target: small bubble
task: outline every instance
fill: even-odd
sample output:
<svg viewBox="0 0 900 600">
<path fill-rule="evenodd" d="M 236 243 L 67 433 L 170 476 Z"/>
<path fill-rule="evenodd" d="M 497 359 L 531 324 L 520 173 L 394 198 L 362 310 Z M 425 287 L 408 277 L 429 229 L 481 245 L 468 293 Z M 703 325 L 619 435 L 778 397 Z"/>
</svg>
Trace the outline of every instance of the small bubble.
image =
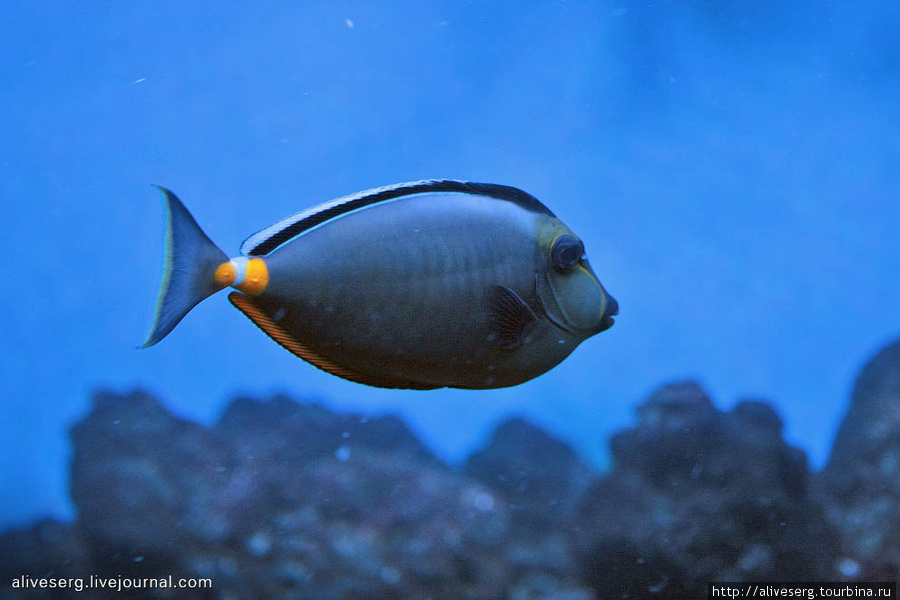
<svg viewBox="0 0 900 600">
<path fill-rule="evenodd" d="M 380 575 L 383 581 L 389 585 L 395 585 L 399 583 L 401 578 L 399 573 L 396 569 L 389 567 L 384 567 L 381 571 Z"/>
<path fill-rule="evenodd" d="M 246 545 L 248 552 L 254 556 L 261 557 L 267 554 L 272 545 L 272 538 L 268 533 L 261 531 L 257 532 L 247 540 Z"/>
<path fill-rule="evenodd" d="M 222 557 L 217 561 L 218 565 L 217 566 L 220 573 L 227 576 L 234 576 L 237 572 L 237 565 L 234 559 L 230 557 Z"/>
<path fill-rule="evenodd" d="M 345 24 L 349 29 L 353 29 L 354 27 L 354 23 L 351 19 L 347 18 L 345 20 Z"/>
<path fill-rule="evenodd" d="M 476 494 L 473 500 L 473 503 L 476 509 L 480 512 L 488 512 L 492 510 L 495 504 L 494 498 L 491 494 L 484 492 Z"/>
<path fill-rule="evenodd" d="M 837 566 L 840 573 L 844 576 L 849 578 L 856 577 L 860 571 L 860 566 L 854 559 L 844 557 L 840 559 Z"/>
<path fill-rule="evenodd" d="M 351 434 L 350 433 L 349 431 L 343 431 L 341 435 L 342 438 L 345 439 L 349 438 Z"/>
<path fill-rule="evenodd" d="M 665 575 L 662 580 L 658 583 L 648 587 L 648 591 L 653 594 L 659 593 L 667 586 L 669 582 L 669 578 Z"/>
<path fill-rule="evenodd" d="M 135 556 L 133 560 L 135 563 L 139 563 L 143 561 L 144 560 L 144 556 Z"/>
<path fill-rule="evenodd" d="M 450 529 L 444 533 L 443 537 L 443 541 L 445 545 L 451 548 L 457 548 L 461 545 L 462 541 L 462 537 L 459 531 L 455 529 Z"/>
<path fill-rule="evenodd" d="M 351 451 L 349 447 L 342 445 L 337 449 L 335 453 L 335 457 L 338 461 L 345 462 L 349 459 L 351 455 Z"/>
</svg>

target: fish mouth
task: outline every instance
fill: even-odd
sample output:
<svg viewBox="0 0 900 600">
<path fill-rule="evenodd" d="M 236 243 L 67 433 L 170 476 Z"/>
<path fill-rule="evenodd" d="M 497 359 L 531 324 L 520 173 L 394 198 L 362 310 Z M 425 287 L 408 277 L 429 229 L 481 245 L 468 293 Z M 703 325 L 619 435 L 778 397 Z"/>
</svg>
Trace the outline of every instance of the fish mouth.
<svg viewBox="0 0 900 600">
<path fill-rule="evenodd" d="M 615 323 L 615 320 L 610 316 L 605 316 L 596 331 L 598 333 L 605 331 L 612 327 Z"/>
<path fill-rule="evenodd" d="M 607 310 L 597 330 L 597 333 L 603 332 L 610 328 L 615 324 L 615 319 L 612 317 L 619 315 L 619 307 L 617 301 L 611 295 L 607 295 L 608 301 Z"/>
</svg>

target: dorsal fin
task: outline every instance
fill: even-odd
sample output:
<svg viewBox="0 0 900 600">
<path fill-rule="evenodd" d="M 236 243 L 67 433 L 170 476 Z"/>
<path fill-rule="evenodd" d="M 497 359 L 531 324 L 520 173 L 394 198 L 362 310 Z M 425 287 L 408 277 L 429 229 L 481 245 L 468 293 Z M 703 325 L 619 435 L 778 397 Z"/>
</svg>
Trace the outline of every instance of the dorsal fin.
<svg viewBox="0 0 900 600">
<path fill-rule="evenodd" d="M 273 340 L 290 352 L 321 370 L 350 381 L 380 388 L 427 390 L 439 388 L 439 386 L 363 374 L 341 366 L 321 356 L 290 334 L 282 327 L 257 303 L 248 295 L 236 292 L 231 292 L 228 300 Z"/>
<path fill-rule="evenodd" d="M 240 248 L 244 255 L 257 256 L 264 255 L 303 232 L 336 217 L 375 204 L 415 194 L 441 192 L 457 192 L 481 195 L 514 203 L 530 211 L 555 216 L 546 206 L 528 193 L 513 187 L 495 184 L 476 183 L 452 180 L 423 180 L 392 185 L 361 192 L 330 201 L 292 215 L 256 233 L 245 240 Z"/>
</svg>

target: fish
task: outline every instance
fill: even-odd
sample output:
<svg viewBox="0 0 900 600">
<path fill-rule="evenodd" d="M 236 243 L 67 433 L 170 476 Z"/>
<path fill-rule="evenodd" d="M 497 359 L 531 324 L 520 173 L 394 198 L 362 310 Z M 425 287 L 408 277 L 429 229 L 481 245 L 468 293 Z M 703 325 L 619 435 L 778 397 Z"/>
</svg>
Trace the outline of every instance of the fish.
<svg viewBox="0 0 900 600">
<path fill-rule="evenodd" d="M 581 342 L 613 326 L 619 303 L 603 287 L 588 261 L 582 240 L 537 198 L 512 186 L 443 179 L 396 184 L 352 194 L 296 213 L 248 237 L 236 257 L 229 257 L 208 238 L 179 198 L 170 190 L 157 185 L 165 198 L 166 224 L 163 271 L 153 323 L 142 348 L 158 344 L 199 302 L 230 286 L 229 301 L 280 346 L 319 369 L 352 382 L 388 389 L 489 389 L 515 386 L 539 376 L 563 361 Z"/>
</svg>

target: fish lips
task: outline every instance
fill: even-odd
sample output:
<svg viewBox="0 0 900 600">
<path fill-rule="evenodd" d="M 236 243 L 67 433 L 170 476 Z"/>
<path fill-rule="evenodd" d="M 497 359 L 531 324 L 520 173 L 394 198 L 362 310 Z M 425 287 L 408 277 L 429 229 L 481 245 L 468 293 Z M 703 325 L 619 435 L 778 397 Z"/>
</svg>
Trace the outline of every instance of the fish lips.
<svg viewBox="0 0 900 600">
<path fill-rule="evenodd" d="M 607 307 L 601 323 L 595 333 L 599 333 L 605 331 L 610 328 L 615 324 L 615 319 L 612 318 L 620 313 L 617 301 L 612 296 L 607 293 Z"/>
</svg>

